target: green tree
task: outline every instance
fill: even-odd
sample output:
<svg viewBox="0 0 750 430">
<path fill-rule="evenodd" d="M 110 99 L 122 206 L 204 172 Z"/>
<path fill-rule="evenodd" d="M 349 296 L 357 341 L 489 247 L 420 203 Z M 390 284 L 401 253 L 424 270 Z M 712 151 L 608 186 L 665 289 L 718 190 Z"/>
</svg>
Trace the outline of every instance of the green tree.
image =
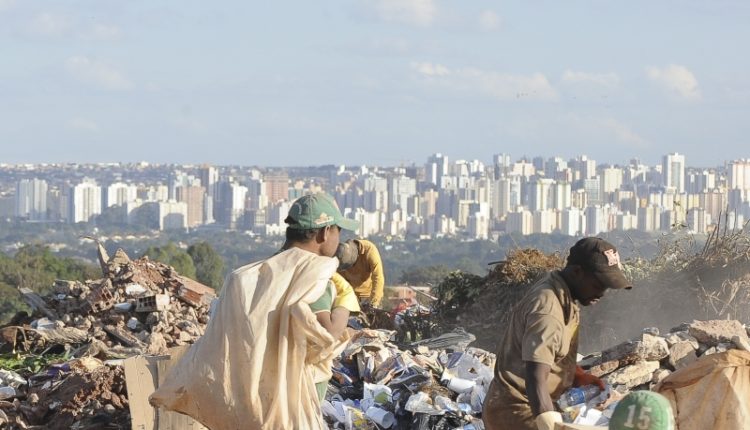
<svg viewBox="0 0 750 430">
<path fill-rule="evenodd" d="M 84 281 L 88 279 L 96 279 L 102 276 L 100 269 L 96 266 L 74 258 L 62 258 L 53 254 L 48 247 L 40 245 L 29 245 L 22 247 L 12 258 L 0 253 L 0 297 L 4 297 L 0 305 L 0 321 L 4 321 L 20 310 L 27 310 L 15 288 L 22 287 L 28 288 L 40 294 L 46 294 L 51 290 L 55 279 Z"/>
<path fill-rule="evenodd" d="M 399 279 L 401 283 L 404 283 L 410 285 L 427 285 L 435 287 L 446 277 L 451 273 L 451 269 L 444 265 L 440 264 L 439 265 L 421 266 L 410 266 L 403 271 Z"/>
<path fill-rule="evenodd" d="M 169 242 L 167 245 L 159 247 L 155 246 L 150 247 L 144 252 L 143 256 L 148 256 L 148 258 L 171 266 L 182 275 L 196 280 L 196 269 L 192 259 L 188 253 L 176 246 L 173 242 Z"/>
<path fill-rule="evenodd" d="M 224 262 L 222 258 L 208 242 L 203 241 L 194 244 L 188 247 L 187 252 L 192 259 L 195 269 L 197 280 L 205 285 L 210 286 L 218 290 L 222 287 L 223 280 Z"/>
</svg>

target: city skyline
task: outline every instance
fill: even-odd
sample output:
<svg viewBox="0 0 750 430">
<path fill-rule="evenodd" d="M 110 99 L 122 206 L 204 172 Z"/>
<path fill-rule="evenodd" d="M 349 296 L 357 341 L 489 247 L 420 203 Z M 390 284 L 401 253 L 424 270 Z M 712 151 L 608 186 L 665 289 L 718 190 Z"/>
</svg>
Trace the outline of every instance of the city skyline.
<svg viewBox="0 0 750 430">
<path fill-rule="evenodd" d="M 344 164 L 398 165 L 437 152 L 452 154 L 459 148 L 466 159 L 481 159 L 496 152 L 561 153 L 566 159 L 582 153 L 599 160 L 622 163 L 634 156 L 655 165 L 663 153 L 676 151 L 709 167 L 739 156 L 750 134 L 750 58 L 739 54 L 750 36 L 750 3 L 735 1 L 646 2 L 606 3 L 579 0 L 571 2 L 449 2 L 445 0 L 336 0 L 322 4 L 297 1 L 259 5 L 235 0 L 219 4 L 191 1 L 169 4 L 146 2 L 72 2 L 0 0 L 0 48 L 5 53 L 0 70 L 0 142 L 3 162 L 127 162 L 235 164 L 269 166 Z"/>
<path fill-rule="evenodd" d="M 385 235 L 399 237 L 461 236 L 470 239 L 486 239 L 506 234 L 560 233 L 571 236 L 598 234 L 614 230 L 653 232 L 682 228 L 703 235 L 723 221 L 734 229 L 750 218 L 750 159 L 732 160 L 715 169 L 687 167 L 685 154 L 665 153 L 659 165 L 647 165 L 633 159 L 627 166 L 604 165 L 584 155 L 568 160 L 558 157 L 513 158 L 508 154 L 494 154 L 491 165 L 477 160 L 452 159 L 445 154 L 433 153 L 419 166 L 398 167 L 333 165 L 284 170 L 226 166 L 132 165 L 0 166 L 0 216 L 6 220 L 140 226 L 158 231 L 209 228 L 243 231 L 260 236 L 283 236 L 286 214 L 292 201 L 305 194 L 323 191 L 332 194 L 345 215 L 359 221 L 358 236 Z"/>
</svg>

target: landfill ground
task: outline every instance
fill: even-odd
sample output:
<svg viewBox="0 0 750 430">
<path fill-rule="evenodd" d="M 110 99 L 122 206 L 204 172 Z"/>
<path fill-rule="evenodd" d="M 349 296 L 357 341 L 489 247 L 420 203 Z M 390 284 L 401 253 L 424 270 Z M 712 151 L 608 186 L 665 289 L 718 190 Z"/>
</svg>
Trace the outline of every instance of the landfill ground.
<svg viewBox="0 0 750 430">
<path fill-rule="evenodd" d="M 19 314 L 0 331 L 0 429 L 131 429 L 130 405 L 122 360 L 137 355 L 165 355 L 170 348 L 192 344 L 203 332 L 208 321 L 208 308 L 215 295 L 214 290 L 179 275 L 172 267 L 143 258 L 132 261 L 121 249 L 111 257 L 100 247 L 102 278 L 83 282 L 57 281 L 51 294 L 41 297 L 27 290 L 21 292 L 34 311 L 31 315 Z M 352 340 L 336 362 L 322 411 L 331 428 L 462 429 L 482 428 L 480 411 L 494 367 L 494 343 L 513 304 L 542 272 L 563 266 L 560 255 L 546 255 L 536 250 L 515 250 L 485 277 L 464 278 L 458 274 L 437 287 L 441 302 L 427 313 L 411 307 L 398 315 L 380 314 L 374 327 L 351 330 Z M 624 269 L 637 286 L 633 291 L 616 294 L 582 313 L 581 350 L 587 353 L 578 364 L 602 379 L 610 386 L 613 402 L 632 389 L 653 389 L 673 372 L 701 358 L 732 349 L 750 351 L 747 328 L 750 297 L 750 247 L 743 232 L 713 236 L 699 253 L 686 252 L 677 241 L 663 246 L 663 253 L 652 261 L 627 261 Z"/>
</svg>

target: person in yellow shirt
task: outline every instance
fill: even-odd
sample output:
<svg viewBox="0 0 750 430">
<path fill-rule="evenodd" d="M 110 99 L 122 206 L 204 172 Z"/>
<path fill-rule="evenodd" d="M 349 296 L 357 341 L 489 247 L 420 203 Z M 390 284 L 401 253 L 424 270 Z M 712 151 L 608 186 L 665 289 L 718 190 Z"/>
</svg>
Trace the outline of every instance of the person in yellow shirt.
<svg viewBox="0 0 750 430">
<path fill-rule="evenodd" d="M 375 307 L 379 307 L 383 297 L 385 283 L 382 262 L 378 249 L 372 242 L 362 239 L 353 239 L 339 245 L 336 255 L 340 261 L 338 272 L 353 287 L 354 291 L 361 303 L 369 302 Z"/>
</svg>

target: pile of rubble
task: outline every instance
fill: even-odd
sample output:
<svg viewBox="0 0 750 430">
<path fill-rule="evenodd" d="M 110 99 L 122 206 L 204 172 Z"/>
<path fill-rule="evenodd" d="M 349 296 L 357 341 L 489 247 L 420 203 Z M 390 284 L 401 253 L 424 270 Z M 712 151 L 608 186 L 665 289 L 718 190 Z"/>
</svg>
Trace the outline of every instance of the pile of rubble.
<svg viewBox="0 0 750 430">
<path fill-rule="evenodd" d="M 334 365 L 332 380 L 322 407 L 324 415 L 333 429 L 370 429 L 381 428 L 404 429 L 474 429 L 483 428 L 480 417 L 482 404 L 492 378 L 495 359 L 494 354 L 467 346 L 476 339 L 471 334 L 458 330 L 434 338 L 403 345 L 400 349 L 392 342 L 394 331 L 364 329 L 357 332 Z"/>
<path fill-rule="evenodd" d="M 128 402 L 121 359 L 140 354 L 157 355 L 166 354 L 169 348 L 192 343 L 203 334 L 208 318 L 209 305 L 215 296 L 214 290 L 179 274 L 170 266 L 144 258 L 132 260 L 120 249 L 110 258 L 100 244 L 99 259 L 104 275 L 102 279 L 83 282 L 56 281 L 52 293 L 42 298 L 28 289 L 20 291 L 34 312 L 32 316 L 22 313 L 15 316 L 9 325 L 0 328 L 0 354 L 22 357 L 31 355 L 62 356 L 60 361 L 35 374 L 31 369 L 15 369 L 10 378 L 15 382 L 0 381 L 0 427 L 12 429 L 36 428 L 129 428 Z"/>
<path fill-rule="evenodd" d="M 601 378 L 619 391 L 624 392 L 635 389 L 651 389 L 674 371 L 685 367 L 700 357 L 735 349 L 750 351 L 749 329 L 737 320 L 707 320 L 683 324 L 674 328 L 668 333 L 661 336 L 657 328 L 646 328 L 639 339 L 625 342 L 586 357 L 580 364 L 592 374 Z"/>
<path fill-rule="evenodd" d="M 578 364 L 591 374 L 601 378 L 608 386 L 607 393 L 597 396 L 598 390 L 593 391 L 591 397 L 579 398 L 580 403 L 564 409 L 566 419 L 577 424 L 589 424 L 606 425 L 616 403 L 628 393 L 635 390 L 658 390 L 659 384 L 676 371 L 684 368 L 702 357 L 737 349 L 750 352 L 750 328 L 735 320 L 708 320 L 682 324 L 662 336 L 657 328 L 645 328 L 639 339 L 630 340 L 583 358 Z"/>
</svg>

